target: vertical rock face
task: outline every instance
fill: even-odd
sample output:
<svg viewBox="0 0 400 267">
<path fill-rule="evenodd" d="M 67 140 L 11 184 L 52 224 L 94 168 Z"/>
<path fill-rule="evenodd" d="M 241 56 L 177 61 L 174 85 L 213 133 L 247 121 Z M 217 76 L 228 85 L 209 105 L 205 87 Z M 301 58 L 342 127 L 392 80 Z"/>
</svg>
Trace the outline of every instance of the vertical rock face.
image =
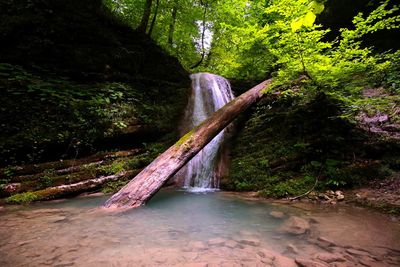
<svg viewBox="0 0 400 267">
<path fill-rule="evenodd" d="M 192 83 L 192 92 L 186 109 L 184 118 L 182 122 L 181 129 L 182 133 L 186 133 L 195 127 L 199 125 L 212 114 L 229 102 L 234 98 L 228 81 L 222 77 L 207 73 L 198 73 L 191 75 Z M 219 174 L 218 169 L 221 169 L 223 164 L 223 155 L 221 146 L 223 142 L 225 131 L 222 131 L 187 164 L 177 175 L 178 184 L 186 188 L 206 189 L 219 187 Z"/>
</svg>

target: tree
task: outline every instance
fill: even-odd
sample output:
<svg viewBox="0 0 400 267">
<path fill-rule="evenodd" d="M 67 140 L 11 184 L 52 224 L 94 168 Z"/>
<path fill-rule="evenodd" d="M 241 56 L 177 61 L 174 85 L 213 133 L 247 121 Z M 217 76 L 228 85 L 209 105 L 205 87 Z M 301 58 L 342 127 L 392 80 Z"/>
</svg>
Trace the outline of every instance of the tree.
<svg viewBox="0 0 400 267">
<path fill-rule="evenodd" d="M 149 20 L 151 13 L 152 4 L 152 0 L 146 0 L 144 9 L 140 24 L 139 25 L 137 28 L 140 32 L 146 33 L 147 28 Z"/>
</svg>

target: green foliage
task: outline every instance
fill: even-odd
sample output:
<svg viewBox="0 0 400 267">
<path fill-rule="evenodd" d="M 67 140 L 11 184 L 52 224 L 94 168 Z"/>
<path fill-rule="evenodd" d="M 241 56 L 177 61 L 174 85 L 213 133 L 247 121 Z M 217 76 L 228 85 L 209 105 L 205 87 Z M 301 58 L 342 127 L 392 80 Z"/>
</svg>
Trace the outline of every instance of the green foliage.
<svg viewBox="0 0 400 267">
<path fill-rule="evenodd" d="M 297 178 L 293 179 L 290 179 L 283 182 L 272 185 L 266 188 L 260 192 L 261 195 L 267 197 L 276 197 L 281 198 L 291 196 L 297 196 L 303 194 L 312 187 L 315 181 L 315 178 L 311 176 L 305 176 Z"/>
<path fill-rule="evenodd" d="M 111 181 L 107 183 L 103 186 L 101 191 L 106 194 L 117 192 L 119 190 L 129 182 L 129 180 L 119 180 L 115 181 Z"/>
<path fill-rule="evenodd" d="M 21 193 L 13 195 L 10 197 L 6 198 L 6 202 L 12 204 L 28 204 L 40 198 L 35 194 L 31 192 L 24 192 L 26 193 Z"/>
<path fill-rule="evenodd" d="M 117 174 L 127 169 L 127 164 L 126 160 L 122 159 L 116 159 L 118 160 L 114 160 L 111 164 L 100 167 L 100 172 L 104 174 L 105 175 L 110 175 Z"/>
<path fill-rule="evenodd" d="M 141 87 L 128 83 L 107 82 L 95 84 L 82 84 L 49 72 L 44 72 L 39 75 L 19 66 L 2 63 L 0 67 L 0 89 L 3 93 L 4 104 L 0 109 L 1 114 L 0 123 L 2 129 L 0 136 L 0 157 L 5 163 L 14 164 L 17 151 L 25 150 L 27 155 L 25 162 L 40 160 L 47 146 L 57 144 L 64 148 L 65 152 L 74 156 L 82 150 L 91 150 L 94 143 L 105 138 L 111 138 L 130 131 L 128 126 L 146 124 L 161 131 L 171 131 L 171 121 L 175 121 L 180 113 L 184 104 L 184 90 L 175 87 L 173 92 L 162 95 L 158 86 L 149 87 L 145 90 L 140 90 Z M 164 92 L 168 92 L 168 88 L 163 88 Z M 174 101 L 175 105 L 170 105 Z"/>
</svg>

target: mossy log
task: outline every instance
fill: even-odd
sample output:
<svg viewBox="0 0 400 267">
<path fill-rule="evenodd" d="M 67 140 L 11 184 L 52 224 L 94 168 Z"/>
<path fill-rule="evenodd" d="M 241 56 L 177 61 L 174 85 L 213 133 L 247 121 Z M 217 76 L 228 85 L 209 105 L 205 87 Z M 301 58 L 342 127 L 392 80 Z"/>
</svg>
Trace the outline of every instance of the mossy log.
<svg viewBox="0 0 400 267">
<path fill-rule="evenodd" d="M 4 168 L 0 169 L 0 178 L 8 179 L 13 183 L 21 182 L 29 180 L 36 180 L 40 177 L 43 176 L 42 172 L 49 170 L 54 170 L 55 173 L 59 175 L 80 171 L 86 168 L 101 165 L 104 161 L 104 160 L 122 157 L 126 157 L 134 155 L 139 153 L 141 149 L 132 149 L 132 150 L 112 152 L 103 153 L 105 152 L 98 153 L 91 156 L 79 159 L 60 160 L 60 161 L 42 163 L 38 164 L 32 164 L 21 166 L 16 166 Z M 12 172 L 11 173 L 11 177 L 8 177 L 4 174 L 8 171 Z"/>
<path fill-rule="evenodd" d="M 123 179 L 127 179 L 132 176 L 137 174 L 139 170 L 134 170 L 132 171 L 122 172 L 115 174 L 107 176 L 102 176 L 97 178 L 86 180 L 79 182 L 71 184 L 64 185 L 51 187 L 44 189 L 31 192 L 27 192 L 14 195 L 6 199 L 7 202 L 12 203 L 18 203 L 18 199 L 23 198 L 25 193 L 30 195 L 30 201 L 36 201 L 53 199 L 77 195 L 81 193 L 90 191 L 96 189 L 100 187 L 104 184 L 111 181 L 115 181 Z"/>
<path fill-rule="evenodd" d="M 158 157 L 123 188 L 106 201 L 104 207 L 108 208 L 123 209 L 133 208 L 141 206 L 153 196 L 164 184 L 205 146 L 220 132 L 227 126 L 240 114 L 259 99 L 262 95 L 262 91 L 270 85 L 271 80 L 267 80 L 254 87 L 233 100 L 217 111 L 210 117 L 183 137 L 166 151 Z"/>
</svg>

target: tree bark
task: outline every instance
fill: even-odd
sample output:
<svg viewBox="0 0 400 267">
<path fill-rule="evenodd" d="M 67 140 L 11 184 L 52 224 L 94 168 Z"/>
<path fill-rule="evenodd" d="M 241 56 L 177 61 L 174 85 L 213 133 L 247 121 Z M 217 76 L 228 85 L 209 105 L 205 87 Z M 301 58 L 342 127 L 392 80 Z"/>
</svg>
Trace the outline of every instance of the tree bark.
<svg viewBox="0 0 400 267">
<path fill-rule="evenodd" d="M 169 26 L 168 43 L 172 48 L 173 42 L 173 37 L 175 29 L 175 25 L 177 16 L 178 5 L 177 0 L 175 0 L 174 5 L 172 12 L 172 18 L 171 22 Z"/>
<path fill-rule="evenodd" d="M 210 117 L 183 137 L 166 151 L 158 157 L 123 188 L 104 203 L 105 208 L 125 209 L 138 207 L 142 205 L 147 201 L 181 168 L 191 159 L 220 132 L 240 114 L 260 98 L 262 94 L 261 91 L 271 84 L 271 80 L 267 80 L 254 87 L 240 96 L 233 100 L 217 111 Z"/>
<path fill-rule="evenodd" d="M 191 67 L 189 68 L 192 69 L 193 69 L 199 66 L 200 66 L 203 61 L 205 57 L 206 50 L 205 49 L 205 38 L 206 24 L 207 6 L 208 5 L 204 5 L 204 9 L 203 18 L 202 27 L 201 44 L 201 57 L 199 61 Z"/>
<path fill-rule="evenodd" d="M 159 5 L 159 0 L 156 0 L 156 4 L 154 13 L 150 26 L 149 30 L 147 34 L 150 36 L 152 35 L 152 32 L 154 28 L 155 23 L 157 18 Z"/>
<path fill-rule="evenodd" d="M 148 25 L 149 19 L 151 14 L 152 0 L 146 0 L 146 1 L 143 14 L 141 20 L 141 21 L 137 29 L 137 30 L 141 32 L 146 33 L 146 30 Z"/>
</svg>

